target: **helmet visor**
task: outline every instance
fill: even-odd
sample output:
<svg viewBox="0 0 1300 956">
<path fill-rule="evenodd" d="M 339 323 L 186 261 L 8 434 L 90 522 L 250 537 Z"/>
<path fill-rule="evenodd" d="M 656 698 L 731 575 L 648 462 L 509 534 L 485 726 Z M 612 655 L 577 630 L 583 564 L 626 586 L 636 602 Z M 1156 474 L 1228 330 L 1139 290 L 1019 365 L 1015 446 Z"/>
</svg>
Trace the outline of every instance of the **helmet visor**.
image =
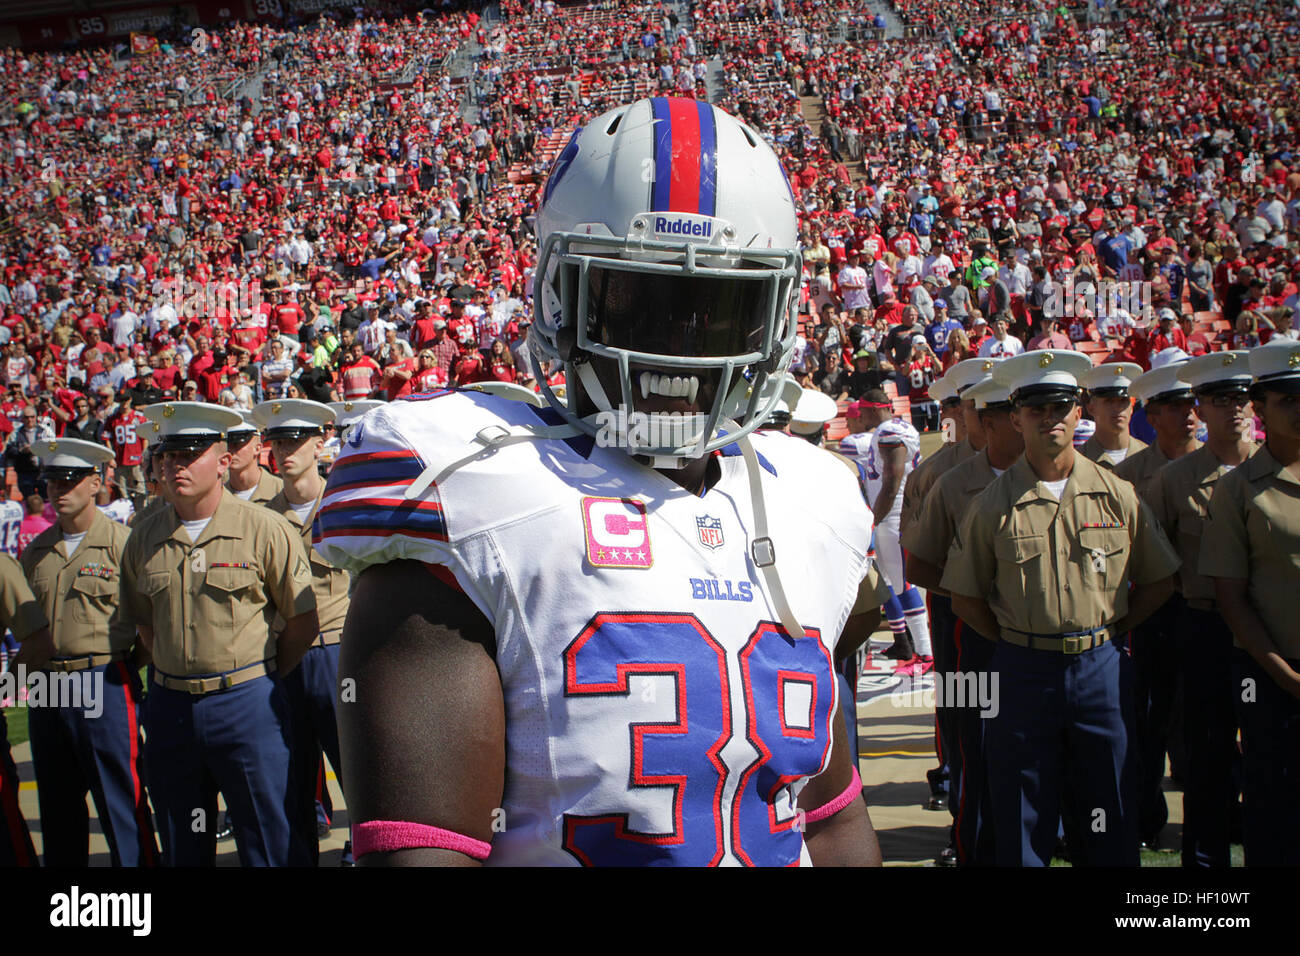
<svg viewBox="0 0 1300 956">
<path fill-rule="evenodd" d="M 594 343 L 623 350 L 685 357 L 722 358 L 763 352 L 773 284 L 766 280 L 770 272 L 756 273 L 755 279 L 690 275 L 668 275 L 604 267 L 591 263 L 587 270 L 587 338 Z"/>
</svg>

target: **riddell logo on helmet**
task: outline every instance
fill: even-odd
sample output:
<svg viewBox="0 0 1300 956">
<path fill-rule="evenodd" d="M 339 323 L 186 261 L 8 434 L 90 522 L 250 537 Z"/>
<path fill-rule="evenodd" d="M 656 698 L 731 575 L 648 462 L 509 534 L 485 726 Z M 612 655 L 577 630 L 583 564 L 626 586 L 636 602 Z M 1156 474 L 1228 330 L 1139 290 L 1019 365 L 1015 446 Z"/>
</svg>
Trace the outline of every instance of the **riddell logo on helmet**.
<svg viewBox="0 0 1300 956">
<path fill-rule="evenodd" d="M 684 219 L 675 219 L 659 216 L 654 219 L 654 230 L 656 234 L 665 235 L 684 235 L 706 237 L 711 236 L 713 231 L 713 223 L 706 221 L 695 221 Z"/>
</svg>

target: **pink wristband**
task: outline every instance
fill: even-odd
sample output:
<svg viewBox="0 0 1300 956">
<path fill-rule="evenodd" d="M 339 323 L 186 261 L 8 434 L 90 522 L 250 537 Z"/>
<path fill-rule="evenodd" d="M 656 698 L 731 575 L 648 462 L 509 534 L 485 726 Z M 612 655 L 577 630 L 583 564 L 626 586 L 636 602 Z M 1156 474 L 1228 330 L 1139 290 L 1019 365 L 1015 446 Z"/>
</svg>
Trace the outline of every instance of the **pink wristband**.
<svg viewBox="0 0 1300 956">
<path fill-rule="evenodd" d="M 409 848 L 435 848 L 455 850 L 477 860 L 487 859 L 491 849 L 491 844 L 456 832 L 424 824 L 399 821 L 370 821 L 353 825 L 352 834 L 354 859 L 374 852 L 389 852 Z"/>
<path fill-rule="evenodd" d="M 807 811 L 804 816 L 805 822 L 810 823 L 817 822 L 832 816 L 845 808 L 858 796 L 862 789 L 862 785 L 857 768 L 853 767 L 851 782 L 846 789 L 835 799 L 812 811 Z"/>
</svg>

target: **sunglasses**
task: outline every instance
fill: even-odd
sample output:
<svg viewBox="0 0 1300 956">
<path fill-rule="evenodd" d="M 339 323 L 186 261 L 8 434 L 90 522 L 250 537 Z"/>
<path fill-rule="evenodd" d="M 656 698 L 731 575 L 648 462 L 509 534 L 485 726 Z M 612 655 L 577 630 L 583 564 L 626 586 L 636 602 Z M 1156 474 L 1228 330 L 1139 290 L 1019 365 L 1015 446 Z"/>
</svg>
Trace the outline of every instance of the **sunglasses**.
<svg viewBox="0 0 1300 956">
<path fill-rule="evenodd" d="M 1250 403 L 1251 399 L 1246 393 L 1229 393 L 1227 394 L 1217 394 L 1210 396 L 1204 396 L 1198 399 L 1200 404 L 1208 404 L 1216 408 L 1242 407 Z"/>
</svg>

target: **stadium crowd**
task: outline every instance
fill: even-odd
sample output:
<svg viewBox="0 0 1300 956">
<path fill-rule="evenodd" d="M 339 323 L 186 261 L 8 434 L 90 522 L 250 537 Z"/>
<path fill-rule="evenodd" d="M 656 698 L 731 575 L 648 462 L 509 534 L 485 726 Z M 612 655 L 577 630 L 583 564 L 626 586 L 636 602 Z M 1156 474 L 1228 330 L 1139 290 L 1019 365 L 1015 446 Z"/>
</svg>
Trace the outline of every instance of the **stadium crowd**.
<svg viewBox="0 0 1300 956">
<path fill-rule="evenodd" d="M 1297 207 L 1290 108 L 1297 23 L 1295 4 L 1258 3 L 1230 19 L 1210 4 L 1098 5 L 1081 14 L 1029 1 L 939 18 L 933 4 L 903 1 L 898 12 L 925 35 L 888 43 L 856 32 L 879 22 L 854 4 L 712 1 L 685 13 L 658 3 L 577 8 L 507 3 L 493 25 L 470 11 L 360 20 L 331 16 L 289 29 L 246 24 L 125 61 L 103 48 L 57 54 L 3 53 L 11 135 L 4 141 L 3 418 L 9 464 L 21 457 L 23 408 L 34 405 L 41 432 L 66 433 L 84 396 L 91 418 L 107 423 L 128 393 L 138 406 L 163 397 L 197 398 L 247 409 L 264 397 L 395 398 L 413 390 L 490 378 L 531 383 L 524 355 L 534 253 L 526 225 L 547 167 L 570 130 L 614 103 L 652 93 L 715 97 L 777 146 L 798 201 L 806 260 L 803 307 L 809 318 L 794 371 L 840 398 L 887 382 L 922 404 L 917 424 L 934 424 L 925 385 L 961 357 L 1067 344 L 1147 367 L 1149 353 L 1171 343 L 1192 351 L 1295 337 Z M 1106 280 L 1124 283 L 1121 302 L 1085 292 Z M 257 76 L 257 102 L 247 87 L 202 79 Z M 457 49 L 470 54 L 471 75 L 448 68 Z M 719 56 L 723 70 L 710 79 L 709 56 Z"/>
<path fill-rule="evenodd" d="M 1300 190 L 1294 99 L 1300 8 L 1294 0 L 1241 4 L 1093 1 L 1082 11 L 1037 0 L 1006 0 L 995 10 L 896 0 L 909 38 L 881 40 L 883 18 L 853 0 L 708 0 L 688 9 L 656 2 L 571 7 L 507 0 L 492 21 L 469 9 L 359 17 L 331 12 L 297 27 L 242 24 L 131 58 L 103 48 L 54 53 L 0 51 L 6 134 L 0 144 L 0 417 L 4 465 L 33 516 L 44 506 L 34 443 L 57 436 L 107 443 L 120 473 L 141 464 L 140 407 L 168 399 L 209 402 L 248 412 L 265 399 L 390 400 L 437 388 L 492 380 L 537 386 L 527 349 L 536 248 L 528 232 L 547 171 L 573 130 L 615 104 L 648 95 L 711 98 L 771 142 L 784 162 L 798 212 L 805 263 L 794 371 L 802 384 L 847 402 L 880 388 L 908 404 L 919 431 L 940 427 L 928 386 L 965 357 L 1008 358 L 1035 348 L 1073 349 L 1150 370 L 1152 355 L 1175 346 L 1191 354 L 1297 338 Z"/>
</svg>

